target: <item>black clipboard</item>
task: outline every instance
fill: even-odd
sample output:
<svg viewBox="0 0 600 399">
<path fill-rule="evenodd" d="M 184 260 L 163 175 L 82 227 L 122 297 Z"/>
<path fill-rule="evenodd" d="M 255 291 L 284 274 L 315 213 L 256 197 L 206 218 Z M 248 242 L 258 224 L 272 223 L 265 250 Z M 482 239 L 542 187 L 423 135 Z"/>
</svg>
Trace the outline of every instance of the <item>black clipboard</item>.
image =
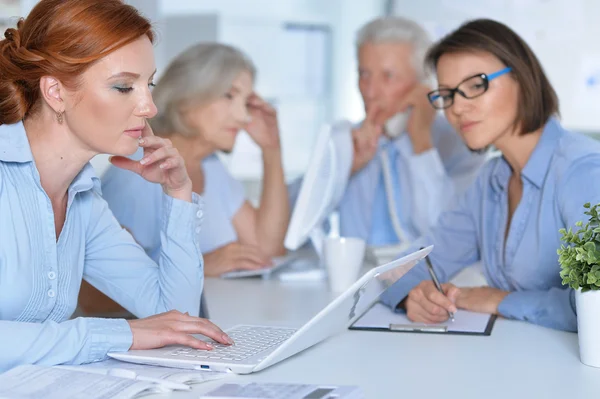
<svg viewBox="0 0 600 399">
<path fill-rule="evenodd" d="M 411 333 L 434 334 L 464 335 L 473 336 L 490 336 L 497 317 L 497 315 L 490 315 L 486 326 L 484 332 L 460 331 L 451 331 L 446 328 L 445 330 L 439 326 L 435 325 L 409 324 L 396 325 L 391 322 L 388 328 L 379 326 L 367 327 L 362 326 L 356 327 L 355 324 L 376 305 L 381 304 L 377 302 L 361 315 L 349 328 L 349 330 L 362 331 L 398 332 L 400 333 L 405 332 Z"/>
</svg>

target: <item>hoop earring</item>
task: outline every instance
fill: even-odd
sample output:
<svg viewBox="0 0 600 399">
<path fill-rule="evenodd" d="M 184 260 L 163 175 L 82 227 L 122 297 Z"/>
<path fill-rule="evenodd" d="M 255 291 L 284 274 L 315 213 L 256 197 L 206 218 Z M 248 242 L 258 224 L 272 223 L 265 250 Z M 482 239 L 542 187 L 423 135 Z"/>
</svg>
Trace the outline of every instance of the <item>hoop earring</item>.
<svg viewBox="0 0 600 399">
<path fill-rule="evenodd" d="M 59 124 L 62 124 L 64 120 L 63 115 L 64 115 L 64 111 L 59 111 L 61 112 L 56 112 L 56 117 Z"/>
</svg>

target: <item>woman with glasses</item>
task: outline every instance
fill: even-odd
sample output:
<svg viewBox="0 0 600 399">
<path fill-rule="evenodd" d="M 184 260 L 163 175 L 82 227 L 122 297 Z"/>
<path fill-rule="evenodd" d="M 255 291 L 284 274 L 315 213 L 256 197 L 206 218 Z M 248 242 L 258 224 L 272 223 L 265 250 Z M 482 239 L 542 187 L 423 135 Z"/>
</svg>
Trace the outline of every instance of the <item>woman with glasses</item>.
<svg viewBox="0 0 600 399">
<path fill-rule="evenodd" d="M 404 308 L 412 321 L 430 323 L 442 322 L 448 318 L 448 313 L 463 309 L 523 320 L 557 329 L 576 331 L 574 291 L 561 285 L 557 252 L 561 244 L 559 229 L 573 227 L 577 221 L 586 220 L 583 204 L 600 202 L 600 185 L 593 183 L 600 179 L 600 144 L 589 138 L 565 130 L 558 121 L 558 99 L 538 60 L 526 43 L 506 25 L 490 20 L 475 20 L 465 24 L 428 50 L 427 63 L 436 70 L 439 88 L 427 94 L 432 106 L 443 111 L 469 148 L 477 152 L 493 145 L 502 154 L 485 165 L 477 179 L 451 210 L 444 213 L 431 233 L 417 241 L 414 246 L 435 245 L 430 260 L 440 280 L 447 281 L 464 268 L 477 262 L 482 263 L 488 287 L 457 288 L 451 284 L 442 284 L 444 295 L 435 288 L 424 265 L 417 266 L 384 294 L 384 301 L 391 306 Z"/>
</svg>

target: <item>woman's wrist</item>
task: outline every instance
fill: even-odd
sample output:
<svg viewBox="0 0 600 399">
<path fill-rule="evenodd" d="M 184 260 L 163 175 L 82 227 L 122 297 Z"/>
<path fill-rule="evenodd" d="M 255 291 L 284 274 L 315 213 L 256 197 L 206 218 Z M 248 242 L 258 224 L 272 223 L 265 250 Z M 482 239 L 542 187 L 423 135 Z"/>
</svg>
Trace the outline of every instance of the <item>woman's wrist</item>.
<svg viewBox="0 0 600 399">
<path fill-rule="evenodd" d="M 163 190 L 165 194 L 173 198 L 192 203 L 192 181 L 188 177 L 188 181 L 182 187 L 175 189 L 168 188 L 163 186 Z"/>
</svg>

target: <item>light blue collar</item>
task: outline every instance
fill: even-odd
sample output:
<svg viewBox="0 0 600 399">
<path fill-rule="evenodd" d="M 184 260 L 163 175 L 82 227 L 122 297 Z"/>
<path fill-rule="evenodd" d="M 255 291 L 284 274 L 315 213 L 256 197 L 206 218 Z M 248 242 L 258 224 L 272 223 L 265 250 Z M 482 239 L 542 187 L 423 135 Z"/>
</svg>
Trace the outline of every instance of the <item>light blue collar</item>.
<svg viewBox="0 0 600 399">
<path fill-rule="evenodd" d="M 0 125 L 0 162 L 25 163 L 31 162 L 35 164 L 23 122 L 19 122 L 11 125 Z M 98 178 L 92 165 L 88 162 L 83 168 L 70 185 L 69 191 L 81 192 L 93 189 L 99 193 L 101 185 L 99 178 Z"/>
<path fill-rule="evenodd" d="M 33 158 L 25 130 L 22 122 L 18 122 L 17 124 L 7 125 L 0 125 L 0 161 L 7 162 L 13 162 L 24 163 L 33 161 Z"/>
<path fill-rule="evenodd" d="M 545 178 L 547 174 L 555 151 L 561 139 L 567 133 L 555 118 L 551 118 L 545 126 L 539 141 L 531 156 L 521 174 L 538 188 L 542 187 Z"/>
<path fill-rule="evenodd" d="M 544 127 L 541 137 L 523 170 L 521 174 L 526 179 L 538 189 L 542 187 L 546 174 L 547 174 L 556 148 L 559 144 L 561 138 L 566 132 L 555 118 L 551 118 Z M 496 190 L 503 191 L 507 189 L 508 182 L 511 172 L 510 166 L 504 157 L 501 157 L 493 172 L 493 185 Z"/>
</svg>

